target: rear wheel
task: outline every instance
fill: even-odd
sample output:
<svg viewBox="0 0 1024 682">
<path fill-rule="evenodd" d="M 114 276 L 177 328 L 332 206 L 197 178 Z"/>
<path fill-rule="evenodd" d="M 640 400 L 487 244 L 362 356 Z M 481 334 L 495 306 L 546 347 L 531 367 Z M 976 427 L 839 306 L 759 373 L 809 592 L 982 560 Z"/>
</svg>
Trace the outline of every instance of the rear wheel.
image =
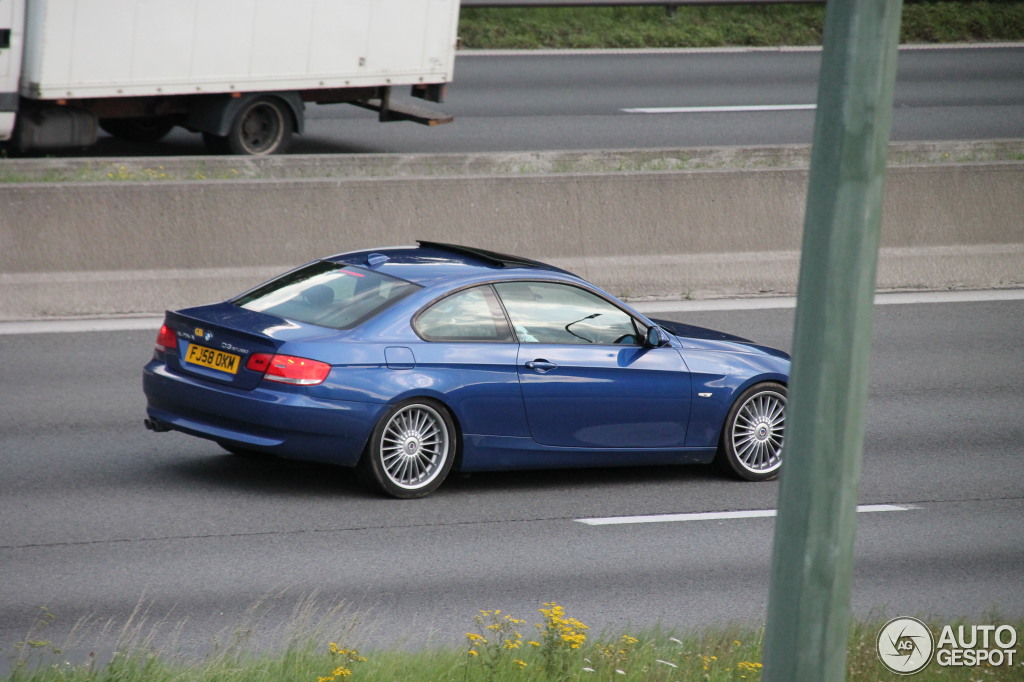
<svg viewBox="0 0 1024 682">
<path fill-rule="evenodd" d="M 454 424 L 446 409 L 436 402 L 423 399 L 416 399 L 399 404 L 388 411 L 375 428 L 359 465 L 360 477 L 373 487 L 388 495 L 398 498 L 416 498 L 426 496 L 440 486 L 452 468 L 456 452 Z"/>
<path fill-rule="evenodd" d="M 203 138 L 208 150 L 220 154 L 249 155 L 267 155 L 286 152 L 291 143 L 294 125 L 291 111 L 287 103 L 276 97 L 259 97 L 249 102 L 241 108 L 235 116 L 227 136 L 219 136 L 204 132 Z"/>
<path fill-rule="evenodd" d="M 778 476 L 782 463 L 785 422 L 785 410 L 788 392 L 784 385 L 773 382 L 754 385 L 744 391 L 735 401 L 726 418 L 716 461 L 725 469 L 745 480 L 754 481 L 768 480 Z"/>
</svg>

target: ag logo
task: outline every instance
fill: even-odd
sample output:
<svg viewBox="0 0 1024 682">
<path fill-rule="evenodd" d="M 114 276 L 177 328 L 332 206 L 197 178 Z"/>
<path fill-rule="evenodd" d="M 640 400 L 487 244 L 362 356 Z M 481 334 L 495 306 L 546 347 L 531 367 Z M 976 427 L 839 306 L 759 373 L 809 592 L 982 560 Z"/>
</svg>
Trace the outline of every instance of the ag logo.
<svg viewBox="0 0 1024 682">
<path fill-rule="evenodd" d="M 878 634 L 877 647 L 879 659 L 886 668 L 895 674 L 908 675 L 921 671 L 930 661 L 934 650 L 934 638 L 927 626 L 918 619 L 903 617 L 891 620 L 884 625 Z"/>
</svg>

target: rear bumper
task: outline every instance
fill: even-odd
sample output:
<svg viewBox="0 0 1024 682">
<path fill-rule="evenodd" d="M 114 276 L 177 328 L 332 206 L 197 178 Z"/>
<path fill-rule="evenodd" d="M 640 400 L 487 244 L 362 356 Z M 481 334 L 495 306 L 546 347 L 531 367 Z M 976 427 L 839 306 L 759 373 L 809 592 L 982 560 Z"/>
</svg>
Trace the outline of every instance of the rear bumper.
<svg viewBox="0 0 1024 682">
<path fill-rule="evenodd" d="M 356 464 L 374 427 L 385 408 L 386 404 L 316 399 L 309 397 L 303 388 L 282 385 L 281 389 L 260 387 L 246 391 L 213 384 L 170 372 L 163 362 L 154 359 L 144 368 L 143 387 L 148 402 L 147 415 L 159 426 L 241 448 L 265 451 L 282 457 L 351 466 Z"/>
</svg>

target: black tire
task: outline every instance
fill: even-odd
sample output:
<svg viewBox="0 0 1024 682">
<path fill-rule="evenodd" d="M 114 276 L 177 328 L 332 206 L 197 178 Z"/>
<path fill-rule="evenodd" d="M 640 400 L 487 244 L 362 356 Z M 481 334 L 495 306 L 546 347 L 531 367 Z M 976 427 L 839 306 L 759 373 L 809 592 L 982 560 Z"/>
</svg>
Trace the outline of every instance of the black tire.
<svg viewBox="0 0 1024 682">
<path fill-rule="evenodd" d="M 255 98 L 244 105 L 236 114 L 227 135 L 223 137 L 207 133 L 203 135 L 204 143 L 210 152 L 219 154 L 248 155 L 260 156 L 286 152 L 291 144 L 294 126 L 293 115 L 288 104 L 279 98 L 267 96 Z"/>
<path fill-rule="evenodd" d="M 413 399 L 399 404 L 388 410 L 376 426 L 357 468 L 361 480 L 370 487 L 395 498 L 408 499 L 424 497 L 438 488 L 452 469 L 457 450 L 455 425 L 448 411 L 437 402 L 425 399 Z"/>
<path fill-rule="evenodd" d="M 164 117 L 165 118 L 139 118 L 103 119 L 99 121 L 99 127 L 110 135 L 120 139 L 137 142 L 155 142 L 165 137 L 176 125 L 173 119 Z"/>
<path fill-rule="evenodd" d="M 205 148 L 210 154 L 221 155 L 226 155 L 231 153 L 229 147 L 226 137 L 204 132 L 202 136 Z"/>
<path fill-rule="evenodd" d="M 786 386 L 775 382 L 766 382 L 749 387 L 739 395 L 730 409 L 723 427 L 716 462 L 725 470 L 747 481 L 762 481 L 777 478 L 782 465 L 785 422 L 785 409 L 788 393 Z"/>
</svg>

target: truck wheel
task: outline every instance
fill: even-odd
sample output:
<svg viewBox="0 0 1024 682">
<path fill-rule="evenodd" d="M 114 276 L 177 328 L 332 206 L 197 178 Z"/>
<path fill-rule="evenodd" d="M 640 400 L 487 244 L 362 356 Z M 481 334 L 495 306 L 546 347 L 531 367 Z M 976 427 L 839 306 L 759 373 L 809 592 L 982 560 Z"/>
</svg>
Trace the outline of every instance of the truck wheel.
<svg viewBox="0 0 1024 682">
<path fill-rule="evenodd" d="M 232 122 L 228 135 L 223 137 L 210 134 L 203 134 L 204 142 L 209 150 L 214 153 L 241 155 L 268 155 L 276 153 L 284 153 L 290 145 L 294 126 L 292 113 L 284 101 L 275 97 L 260 97 L 253 100 L 240 109 Z"/>
<path fill-rule="evenodd" d="M 102 119 L 98 122 L 100 128 L 114 137 L 125 140 L 139 142 L 155 142 L 166 136 L 175 126 L 173 119 L 163 118 L 123 118 L 121 119 Z"/>
</svg>

